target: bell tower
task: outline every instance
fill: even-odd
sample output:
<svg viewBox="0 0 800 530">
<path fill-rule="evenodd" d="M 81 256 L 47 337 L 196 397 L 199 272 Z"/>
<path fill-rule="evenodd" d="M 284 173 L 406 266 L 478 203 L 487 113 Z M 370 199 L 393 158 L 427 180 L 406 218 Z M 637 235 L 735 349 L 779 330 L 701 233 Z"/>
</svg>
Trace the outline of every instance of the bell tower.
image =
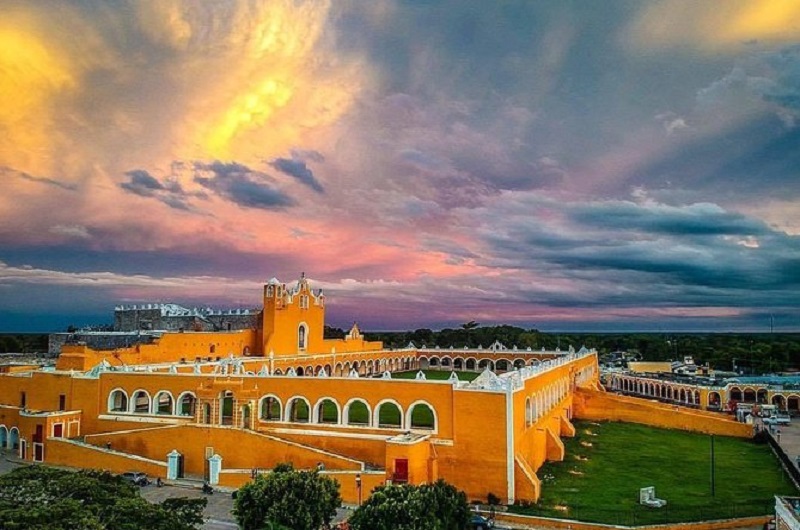
<svg viewBox="0 0 800 530">
<path fill-rule="evenodd" d="M 324 327 L 324 296 L 321 290 L 315 293 L 310 287 L 304 272 L 294 287 L 288 287 L 276 278 L 271 278 L 264 287 L 262 324 L 263 336 L 263 354 L 267 357 L 272 351 L 276 356 L 318 353 L 323 353 Z"/>
</svg>

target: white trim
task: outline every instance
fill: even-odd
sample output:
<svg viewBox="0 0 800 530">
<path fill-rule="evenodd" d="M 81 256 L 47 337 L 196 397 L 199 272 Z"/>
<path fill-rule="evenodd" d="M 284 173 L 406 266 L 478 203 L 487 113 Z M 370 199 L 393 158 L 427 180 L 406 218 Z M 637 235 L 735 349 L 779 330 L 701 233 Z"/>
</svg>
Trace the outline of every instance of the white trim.
<svg viewBox="0 0 800 530">
<path fill-rule="evenodd" d="M 152 414 L 152 406 L 153 402 L 152 398 L 147 390 L 141 388 L 136 390 L 132 393 L 128 403 L 128 412 L 132 414 Z M 136 412 L 136 403 L 135 396 L 140 392 L 144 392 L 147 397 L 148 401 L 148 410 L 146 413 Z"/>
<path fill-rule="evenodd" d="M 309 336 L 309 326 L 304 320 L 298 323 L 296 334 L 296 345 L 298 353 L 302 352 L 306 352 L 308 350 Z M 300 343 L 300 329 L 305 327 L 303 337 L 304 339 L 302 347 Z"/>
<path fill-rule="evenodd" d="M 347 401 L 343 407 L 342 419 L 341 424 L 347 426 L 354 426 L 363 428 L 372 427 L 372 418 L 373 412 L 368 401 L 362 398 L 354 397 Z M 363 403 L 366 407 L 367 411 L 367 424 L 351 424 L 349 421 L 349 415 L 350 407 L 357 402 Z"/>
<path fill-rule="evenodd" d="M 130 404 L 130 399 L 126 391 L 122 387 L 117 387 L 110 392 L 108 396 L 107 403 L 107 412 L 128 412 Z M 112 396 L 118 391 L 122 392 L 125 397 L 125 406 L 124 410 L 116 411 L 112 409 Z"/>
<path fill-rule="evenodd" d="M 182 415 L 182 402 L 185 397 L 189 395 L 193 397 L 194 401 L 195 414 L 199 402 L 194 392 L 190 391 L 182 391 L 179 395 L 175 403 L 174 415 L 182 417 L 194 417 L 194 414 L 186 415 Z"/>
<path fill-rule="evenodd" d="M 406 411 L 406 419 L 405 424 L 407 429 L 412 431 L 437 434 L 438 430 L 439 422 L 437 413 L 434 407 L 428 402 L 424 400 L 417 400 L 409 405 Z M 431 411 L 433 415 L 434 423 L 433 429 L 419 428 L 413 428 L 411 422 L 413 409 L 418 405 L 426 405 Z"/>
<path fill-rule="evenodd" d="M 295 395 L 287 399 L 284 410 L 284 421 L 295 424 L 300 423 L 311 423 L 313 415 L 313 409 L 309 400 L 304 396 L 299 395 Z M 291 413 L 291 404 L 295 399 L 299 399 L 305 402 L 308 408 L 309 417 L 308 417 L 307 421 L 292 421 L 290 411 Z"/>
<path fill-rule="evenodd" d="M 328 396 L 324 396 L 319 398 L 315 404 L 311 416 L 312 420 L 311 422 L 316 424 L 333 425 L 341 425 L 342 413 L 341 407 L 337 400 L 332 397 Z M 336 406 L 337 412 L 337 419 L 336 423 L 322 422 L 318 414 L 318 410 L 323 401 L 329 400 Z"/>
<path fill-rule="evenodd" d="M 266 422 L 272 422 L 283 421 L 284 404 L 278 396 L 274 394 L 265 394 L 260 397 L 258 401 L 257 408 L 257 416 L 259 421 Z M 277 420 L 273 419 L 267 419 L 262 416 L 263 403 L 267 398 L 272 398 L 276 400 L 279 406 L 279 417 Z"/>
<path fill-rule="evenodd" d="M 513 414 L 513 390 L 509 387 L 506 391 L 506 440 L 507 462 L 507 494 L 508 500 L 507 504 L 514 504 L 514 497 L 515 490 L 514 469 L 515 464 L 514 443 Z"/>
<path fill-rule="evenodd" d="M 66 430 L 66 426 L 65 422 L 55 422 L 53 423 L 52 424 L 51 433 L 51 437 L 56 437 L 55 432 L 55 428 L 57 425 L 61 425 L 62 431 L 62 436 L 60 437 L 66 437 L 67 433 Z"/>
<path fill-rule="evenodd" d="M 380 426 L 379 416 L 379 412 L 382 405 L 388 403 L 394 404 L 399 409 L 400 415 L 400 425 L 396 427 L 392 426 L 386 428 L 400 429 L 400 430 L 404 429 L 404 419 L 405 417 L 404 410 L 400 403 L 390 398 L 385 398 L 377 403 L 373 410 L 373 422 L 372 424 L 375 428 Z"/>
<path fill-rule="evenodd" d="M 32 445 L 32 461 L 37 462 L 44 462 L 45 457 L 44 452 L 44 443 L 38 442 L 34 442 Z M 41 449 L 41 459 L 37 459 L 36 456 L 36 452 L 37 446 L 42 448 Z"/>
<path fill-rule="evenodd" d="M 12 441 L 12 432 L 16 431 L 16 440 L 18 447 L 22 440 L 18 427 L 13 426 L 8 430 L 8 434 L 7 447 L 9 449 L 14 449 Z"/>
<path fill-rule="evenodd" d="M 153 399 L 152 410 L 152 414 L 162 416 L 169 415 L 176 415 L 176 401 L 174 397 L 170 391 L 166 390 L 159 390 L 155 395 Z M 170 411 L 166 414 L 162 414 L 158 412 L 159 405 L 158 402 L 158 397 L 166 392 L 170 399 Z"/>
</svg>

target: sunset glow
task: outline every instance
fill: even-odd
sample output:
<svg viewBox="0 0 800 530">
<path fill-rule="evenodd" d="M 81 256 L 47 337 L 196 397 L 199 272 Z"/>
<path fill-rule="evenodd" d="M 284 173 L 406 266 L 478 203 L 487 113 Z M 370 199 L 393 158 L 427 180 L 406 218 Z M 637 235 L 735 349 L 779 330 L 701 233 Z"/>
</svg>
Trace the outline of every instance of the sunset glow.
<svg viewBox="0 0 800 530">
<path fill-rule="evenodd" d="M 797 329 L 800 325 L 800 173 L 800 6 L 780 0 L 713 2 L 686 0 L 568 5 L 558 2 L 369 2 L 341 1 L 121 2 L 0 0 L 0 174 L 6 190 L 0 196 L 0 331 L 46 330 L 107 321 L 115 304 L 123 302 L 174 302 L 189 306 L 258 306 L 260 286 L 273 275 L 288 283 L 304 273 L 329 296 L 328 320 L 339 327 L 359 321 L 366 330 L 453 326 L 470 320 L 552 329 L 738 330 Z"/>
</svg>

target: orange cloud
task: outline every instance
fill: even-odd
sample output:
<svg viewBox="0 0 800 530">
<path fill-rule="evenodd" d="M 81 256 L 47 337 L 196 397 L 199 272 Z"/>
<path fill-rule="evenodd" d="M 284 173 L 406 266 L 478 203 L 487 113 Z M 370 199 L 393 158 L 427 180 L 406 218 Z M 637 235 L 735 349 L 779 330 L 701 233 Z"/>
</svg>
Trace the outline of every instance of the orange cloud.
<svg viewBox="0 0 800 530">
<path fill-rule="evenodd" d="M 724 2 L 699 2 L 695 0 L 665 0 L 647 4 L 628 29 L 625 38 L 633 48 L 658 49 L 662 48 L 689 47 L 715 53 L 740 50 L 743 43 L 754 41 L 771 44 L 794 42 L 800 37 L 800 3 L 786 0 L 728 0 Z"/>
</svg>

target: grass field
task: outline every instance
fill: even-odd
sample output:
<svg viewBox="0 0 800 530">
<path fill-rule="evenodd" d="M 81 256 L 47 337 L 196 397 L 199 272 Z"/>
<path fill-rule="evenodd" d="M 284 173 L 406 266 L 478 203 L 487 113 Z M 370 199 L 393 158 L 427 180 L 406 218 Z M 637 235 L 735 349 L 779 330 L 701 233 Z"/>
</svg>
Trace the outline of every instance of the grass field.
<svg viewBox="0 0 800 530">
<path fill-rule="evenodd" d="M 624 525 L 634 525 L 727 518 L 771 513 L 774 509 L 774 495 L 797 495 L 796 491 L 782 471 L 778 462 L 767 445 L 758 445 L 748 440 L 718 436 L 714 438 L 715 458 L 715 496 L 711 496 L 710 436 L 671 430 L 657 429 L 636 424 L 576 422 L 577 436 L 572 439 L 565 439 L 566 455 L 564 462 L 547 463 L 536 473 L 542 480 L 542 496 L 539 503 L 526 507 L 511 507 L 513 512 Z M 664 508 L 648 508 L 638 504 L 639 488 L 654 486 L 657 497 L 669 501 Z"/>
<path fill-rule="evenodd" d="M 447 380 L 453 372 L 448 370 L 422 370 L 428 380 Z M 459 371 L 455 371 L 460 381 L 471 381 L 480 375 L 481 372 Z M 392 372 L 392 378 L 399 379 L 415 379 L 418 371 L 417 369 L 412 371 L 398 372 Z"/>
</svg>

